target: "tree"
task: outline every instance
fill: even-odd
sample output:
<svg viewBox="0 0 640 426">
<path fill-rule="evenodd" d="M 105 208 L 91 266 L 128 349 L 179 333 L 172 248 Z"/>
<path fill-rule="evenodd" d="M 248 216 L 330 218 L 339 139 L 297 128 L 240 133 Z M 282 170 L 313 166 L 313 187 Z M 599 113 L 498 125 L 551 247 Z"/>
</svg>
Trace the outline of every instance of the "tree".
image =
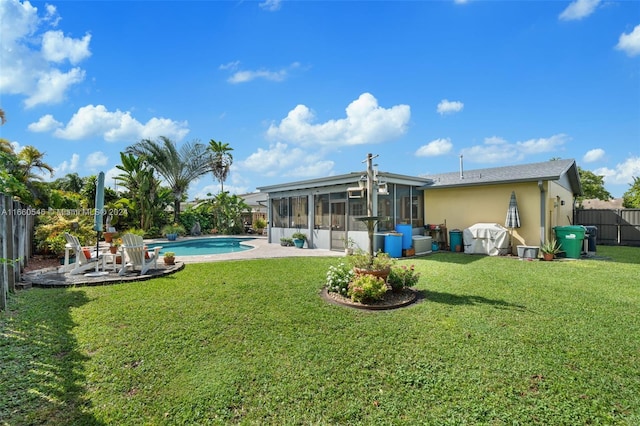
<svg viewBox="0 0 640 426">
<path fill-rule="evenodd" d="M 70 173 L 62 177 L 57 179 L 51 183 L 52 188 L 64 191 L 71 192 L 79 193 L 82 191 L 84 183 L 82 178 L 76 173 Z"/>
<path fill-rule="evenodd" d="M 145 160 L 132 154 L 120 153 L 121 157 L 121 164 L 115 167 L 124 172 L 115 177 L 129 192 L 129 199 L 134 202 L 132 214 L 135 218 L 135 221 L 140 228 L 147 231 L 151 225 L 152 210 L 157 190 L 159 183 L 154 175 L 154 168 L 149 166 Z"/>
<path fill-rule="evenodd" d="M 224 192 L 224 185 L 229 173 L 231 164 L 233 163 L 233 157 L 230 152 L 233 150 L 228 143 L 218 142 L 213 139 L 211 139 L 209 143 L 209 149 L 213 154 L 211 158 L 211 167 L 213 175 L 221 184 L 221 192 Z"/>
<path fill-rule="evenodd" d="M 623 208 L 640 208 L 640 178 L 634 176 L 634 180 L 633 184 L 630 184 L 630 188 L 623 194 Z"/>
<path fill-rule="evenodd" d="M 243 198 L 236 195 L 230 195 L 225 192 L 221 192 L 208 201 L 213 217 L 213 223 L 219 233 L 226 234 L 239 234 L 244 232 L 244 225 L 242 219 L 242 215 L 251 212 L 251 208 L 245 202 Z"/>
<path fill-rule="evenodd" d="M 185 143 L 179 150 L 172 140 L 164 136 L 160 136 L 158 142 L 150 139 L 144 139 L 126 149 L 127 153 L 136 155 L 147 161 L 164 179 L 172 191 L 174 202 L 174 222 L 178 223 L 181 202 L 186 196 L 190 183 L 211 170 L 211 157 L 205 145 L 197 142 Z"/>
<path fill-rule="evenodd" d="M 45 154 L 41 152 L 33 146 L 26 146 L 16 154 L 12 145 L 5 139 L 0 139 L 0 162 L 2 173 L 2 186 L 7 194 L 15 196 L 25 203 L 40 206 L 45 206 L 49 196 L 48 192 L 49 188 L 41 183 L 43 177 L 38 174 L 34 173 L 33 169 L 46 170 L 53 174 L 54 169 L 42 160 Z"/>
<path fill-rule="evenodd" d="M 582 207 L 582 201 L 586 199 L 598 199 L 606 201 L 612 199 L 613 197 L 604 187 L 604 176 L 600 176 L 590 171 L 578 167 L 579 176 L 583 192 L 582 196 L 577 197 L 578 206 Z"/>
</svg>

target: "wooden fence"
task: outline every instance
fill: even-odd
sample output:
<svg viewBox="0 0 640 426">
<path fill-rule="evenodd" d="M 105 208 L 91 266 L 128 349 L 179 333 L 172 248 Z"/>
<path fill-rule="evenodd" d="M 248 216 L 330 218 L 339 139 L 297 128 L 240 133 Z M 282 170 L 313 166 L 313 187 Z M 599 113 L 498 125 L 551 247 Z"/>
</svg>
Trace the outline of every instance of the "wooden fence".
<svg viewBox="0 0 640 426">
<path fill-rule="evenodd" d="M 597 230 L 596 244 L 611 245 L 640 246 L 640 209 L 579 209 L 575 211 L 575 225 L 596 226 Z"/>
<path fill-rule="evenodd" d="M 0 310 L 5 310 L 7 306 L 7 298 L 8 292 L 15 292 L 16 283 L 20 281 L 20 275 L 32 253 L 35 210 L 28 206 L 14 200 L 10 197 L 0 193 Z"/>
</svg>

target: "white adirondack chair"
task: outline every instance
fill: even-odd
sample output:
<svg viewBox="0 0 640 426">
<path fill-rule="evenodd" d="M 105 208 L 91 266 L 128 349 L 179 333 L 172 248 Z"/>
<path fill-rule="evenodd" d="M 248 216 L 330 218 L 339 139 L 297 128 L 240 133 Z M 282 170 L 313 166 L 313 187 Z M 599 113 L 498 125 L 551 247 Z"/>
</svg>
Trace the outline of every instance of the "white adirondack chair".
<svg viewBox="0 0 640 426">
<path fill-rule="evenodd" d="M 65 246 L 65 255 L 64 264 L 58 270 L 59 273 L 69 273 L 73 275 L 81 273 L 96 267 L 97 262 L 101 259 L 96 255 L 95 250 L 90 251 L 91 256 L 87 257 L 84 250 L 77 237 L 65 232 L 64 236 L 67 242 Z M 70 254 L 74 254 L 75 258 L 74 262 L 70 262 Z"/>
<path fill-rule="evenodd" d="M 134 234 L 125 234 L 122 238 L 123 242 L 122 246 L 126 256 L 126 260 L 118 275 L 124 275 L 128 267 L 135 269 L 140 268 L 140 275 L 144 274 L 152 267 L 157 270 L 157 261 L 161 247 L 155 247 L 152 253 L 145 249 L 145 245 L 142 237 Z"/>
</svg>

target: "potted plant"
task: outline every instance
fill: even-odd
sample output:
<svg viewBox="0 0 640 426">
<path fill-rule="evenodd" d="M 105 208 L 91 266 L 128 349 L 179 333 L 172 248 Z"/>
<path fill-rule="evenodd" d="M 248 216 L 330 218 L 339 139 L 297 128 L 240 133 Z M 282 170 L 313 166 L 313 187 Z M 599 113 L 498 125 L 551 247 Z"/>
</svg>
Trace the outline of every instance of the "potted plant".
<svg viewBox="0 0 640 426">
<path fill-rule="evenodd" d="M 175 263 L 175 253 L 170 251 L 168 251 L 164 253 L 164 261 L 165 265 L 174 265 Z"/>
<path fill-rule="evenodd" d="M 350 258 L 349 256 L 349 261 L 356 275 L 373 275 L 382 278 L 385 282 L 395 262 L 388 253 L 381 252 L 380 250 L 372 256 L 368 253 L 358 248 Z"/>
<path fill-rule="evenodd" d="M 298 231 L 293 234 L 292 237 L 294 243 L 297 248 L 303 248 L 304 244 L 307 239 L 307 235 L 303 233 Z"/>
<path fill-rule="evenodd" d="M 254 222 L 254 226 L 258 235 L 262 235 L 265 228 L 266 228 L 267 224 L 265 219 L 263 218 L 257 218 Z"/>
<path fill-rule="evenodd" d="M 551 239 L 553 240 L 545 242 L 540 248 L 541 253 L 542 251 L 543 259 L 549 261 L 553 260 L 555 256 L 563 251 L 560 247 L 555 239 Z"/>
<path fill-rule="evenodd" d="M 292 246 L 294 245 L 293 238 L 283 237 L 281 238 L 280 239 L 280 245 L 283 246 Z"/>
<path fill-rule="evenodd" d="M 109 250 L 110 248 L 110 252 L 113 254 L 117 253 L 118 249 L 122 244 L 122 239 L 118 237 L 114 238 L 112 238 L 111 244 Z"/>
<path fill-rule="evenodd" d="M 345 251 L 345 255 L 349 256 L 353 254 L 356 243 L 354 239 L 350 237 L 343 237 L 342 239 L 344 246 Z"/>
<path fill-rule="evenodd" d="M 175 224 L 169 224 L 164 226 L 162 230 L 162 234 L 166 236 L 166 237 L 169 241 L 173 241 L 177 239 L 178 236 L 185 233 L 185 228 L 181 225 L 177 223 L 173 223 Z"/>
</svg>

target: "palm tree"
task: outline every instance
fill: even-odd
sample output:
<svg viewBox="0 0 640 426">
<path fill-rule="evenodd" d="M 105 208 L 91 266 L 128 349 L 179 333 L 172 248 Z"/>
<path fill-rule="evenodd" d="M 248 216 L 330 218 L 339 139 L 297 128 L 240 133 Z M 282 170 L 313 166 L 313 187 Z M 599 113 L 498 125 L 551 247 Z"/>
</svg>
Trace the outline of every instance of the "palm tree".
<svg viewBox="0 0 640 426">
<path fill-rule="evenodd" d="M 121 157 L 121 165 L 115 165 L 122 173 L 113 178 L 120 182 L 129 192 L 128 198 L 134 203 L 134 216 L 135 220 L 143 230 L 148 230 L 152 224 L 153 208 L 157 190 L 160 182 L 154 177 L 155 169 L 150 167 L 144 159 L 130 154 L 120 153 Z"/>
<path fill-rule="evenodd" d="M 160 136 L 158 142 L 150 139 L 144 139 L 126 149 L 127 153 L 136 155 L 149 162 L 164 179 L 173 192 L 174 204 L 174 222 L 178 222 L 181 201 L 186 195 L 190 183 L 210 171 L 210 155 L 205 145 L 197 142 L 186 143 L 178 149 L 172 140 L 164 136 Z"/>
<path fill-rule="evenodd" d="M 230 147 L 228 143 L 218 142 L 213 139 L 211 139 L 209 143 L 209 149 L 213 154 L 211 158 L 211 168 L 214 176 L 221 184 L 221 192 L 224 192 L 224 182 L 227 178 L 230 170 L 230 167 L 233 161 L 233 155 L 229 152 L 234 150 Z"/>
<path fill-rule="evenodd" d="M 70 173 L 61 178 L 59 178 L 52 182 L 51 186 L 56 189 L 69 192 L 80 193 L 83 188 L 84 183 L 82 178 L 78 174 L 74 172 L 75 173 Z"/>
<path fill-rule="evenodd" d="M 32 146 L 25 146 L 17 155 L 19 162 L 20 162 L 21 176 L 25 183 L 30 180 L 42 180 L 41 176 L 33 173 L 32 169 L 36 168 L 41 171 L 48 170 L 51 176 L 53 176 L 54 168 L 43 161 L 45 153 L 41 153 L 38 149 Z"/>
</svg>

